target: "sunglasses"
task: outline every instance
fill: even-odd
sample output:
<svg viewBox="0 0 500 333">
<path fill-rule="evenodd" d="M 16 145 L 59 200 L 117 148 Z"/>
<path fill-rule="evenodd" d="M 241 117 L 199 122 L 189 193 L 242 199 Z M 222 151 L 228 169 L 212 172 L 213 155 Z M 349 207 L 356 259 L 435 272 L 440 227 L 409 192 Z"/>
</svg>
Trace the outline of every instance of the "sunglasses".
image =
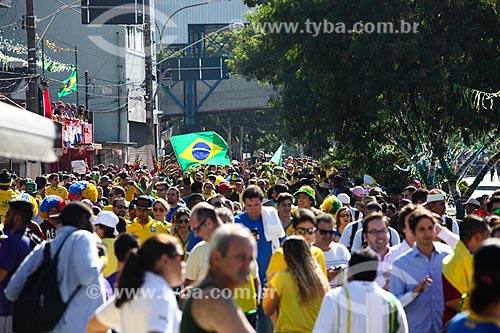
<svg viewBox="0 0 500 333">
<path fill-rule="evenodd" d="M 153 208 L 153 211 L 156 212 L 163 212 L 161 213 L 165 212 L 165 209 L 163 208 Z"/>
<path fill-rule="evenodd" d="M 327 235 L 329 234 L 333 236 L 335 233 L 335 231 L 333 230 L 328 230 L 318 229 L 319 233 L 322 235 Z"/>
<path fill-rule="evenodd" d="M 348 214 L 341 214 L 338 216 L 342 218 L 346 217 L 350 217 L 351 215 L 347 213 Z"/>
<path fill-rule="evenodd" d="M 313 228 L 297 228 L 295 229 L 297 233 L 302 235 L 306 234 L 306 233 L 311 235 L 315 233 L 316 228 L 312 227 Z"/>
<path fill-rule="evenodd" d="M 128 207 L 124 205 L 116 205 L 115 207 L 119 209 L 127 209 Z"/>
<path fill-rule="evenodd" d="M 158 188 L 157 191 L 166 191 L 169 189 L 165 188 Z"/>
<path fill-rule="evenodd" d="M 193 231 L 195 235 L 199 233 L 199 231 L 204 224 L 206 223 L 206 219 L 202 221 L 198 226 L 199 227 L 196 227 L 192 228 L 192 232 Z"/>
<path fill-rule="evenodd" d="M 178 222 L 176 223 L 181 224 L 189 224 L 190 220 L 188 219 L 180 219 L 176 221 Z"/>
</svg>

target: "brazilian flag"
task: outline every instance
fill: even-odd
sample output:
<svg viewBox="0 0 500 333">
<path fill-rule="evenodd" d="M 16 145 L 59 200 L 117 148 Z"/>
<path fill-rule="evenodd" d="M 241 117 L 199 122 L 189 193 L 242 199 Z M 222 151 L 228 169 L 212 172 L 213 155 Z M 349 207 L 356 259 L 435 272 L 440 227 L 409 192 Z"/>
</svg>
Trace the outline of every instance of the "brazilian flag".
<svg viewBox="0 0 500 333">
<path fill-rule="evenodd" d="M 230 158 L 227 156 L 228 148 L 226 143 L 219 134 L 212 131 L 207 131 L 175 136 L 171 137 L 170 139 L 183 173 L 190 168 L 203 164 L 218 165 L 230 165 Z"/>
<path fill-rule="evenodd" d="M 70 94 L 77 90 L 77 72 L 76 68 L 74 68 L 72 74 L 64 81 L 62 86 L 58 93 L 58 97 L 60 98 Z"/>
</svg>

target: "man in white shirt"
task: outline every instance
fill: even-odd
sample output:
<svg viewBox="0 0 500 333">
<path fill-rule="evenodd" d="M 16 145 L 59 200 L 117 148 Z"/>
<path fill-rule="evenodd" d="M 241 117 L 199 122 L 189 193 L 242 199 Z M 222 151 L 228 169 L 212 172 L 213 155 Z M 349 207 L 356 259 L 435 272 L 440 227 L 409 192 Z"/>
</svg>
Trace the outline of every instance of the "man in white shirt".
<svg viewBox="0 0 500 333">
<path fill-rule="evenodd" d="M 343 284 L 344 280 L 344 266 L 346 268 L 351 256 L 346 247 L 333 241 L 334 237 L 334 220 L 330 214 L 322 214 L 316 217 L 317 226 L 316 233 L 316 237 L 314 245 L 320 248 L 324 253 L 327 272 L 331 288 L 336 287 Z"/>
<path fill-rule="evenodd" d="M 456 220 L 446 215 L 446 203 L 445 198 L 446 200 L 445 194 L 442 190 L 434 189 L 429 192 L 427 199 L 427 206 L 431 212 L 435 213 L 441 217 L 442 222 L 441 224 L 451 230 L 455 234 L 459 235 L 459 228 L 458 224 Z"/>
<path fill-rule="evenodd" d="M 376 333 L 389 332 L 408 333 L 408 325 L 403 307 L 395 296 L 379 287 L 374 281 L 377 275 L 378 259 L 366 249 L 353 253 L 349 263 L 349 283 L 344 287 L 339 287 L 329 291 L 324 298 L 312 333 L 334 333 L 367 332 Z"/>
<path fill-rule="evenodd" d="M 345 246 L 349 250 L 351 250 L 356 232 L 362 228 L 362 218 L 348 224 L 345 228 L 339 241 L 339 243 Z M 363 216 L 369 215 L 372 211 L 367 210 L 366 207 L 369 203 L 376 203 L 376 198 L 371 196 L 367 196 L 362 199 L 362 205 L 360 210 Z"/>
</svg>

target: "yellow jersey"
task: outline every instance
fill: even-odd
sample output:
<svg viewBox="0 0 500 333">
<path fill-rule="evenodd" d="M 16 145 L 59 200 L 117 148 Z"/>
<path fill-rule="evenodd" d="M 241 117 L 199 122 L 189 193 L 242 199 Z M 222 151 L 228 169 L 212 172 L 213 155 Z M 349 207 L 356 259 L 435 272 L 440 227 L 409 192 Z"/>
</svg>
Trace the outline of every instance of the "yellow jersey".
<svg viewBox="0 0 500 333">
<path fill-rule="evenodd" d="M 132 222 L 128 224 L 126 228 L 126 232 L 136 235 L 139 239 L 141 246 L 145 240 L 158 233 L 170 233 L 170 229 L 171 225 L 170 223 L 164 223 L 154 219 L 148 216 L 149 221 L 144 225 L 140 224 L 136 217 Z"/>
</svg>

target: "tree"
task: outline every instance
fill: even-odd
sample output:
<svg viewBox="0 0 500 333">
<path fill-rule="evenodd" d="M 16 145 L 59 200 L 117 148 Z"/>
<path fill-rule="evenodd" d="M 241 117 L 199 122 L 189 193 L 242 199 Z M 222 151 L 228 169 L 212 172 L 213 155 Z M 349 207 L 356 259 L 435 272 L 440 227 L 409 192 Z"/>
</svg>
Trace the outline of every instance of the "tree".
<svg viewBox="0 0 500 333">
<path fill-rule="evenodd" d="M 488 91 L 498 91 L 500 84 L 500 18 L 497 12 L 498 2 L 489 0 L 427 1 L 387 0 L 382 3 L 371 0 L 273 0 L 261 2 L 248 17 L 250 24 L 239 32 L 232 66 L 248 77 L 280 86 L 282 90 L 278 98 L 271 102 L 280 111 L 291 135 L 303 139 L 306 144 L 322 151 L 328 150 L 333 139 L 357 152 L 363 152 L 370 148 L 376 152 L 382 145 L 391 144 L 400 148 L 409 164 L 429 186 L 442 186 L 432 175 L 436 169 L 443 175 L 455 200 L 460 198 L 455 186 L 459 177 L 453 169 L 456 157 L 467 150 L 489 145 L 492 157 L 499 141 L 489 139 L 497 137 L 499 121 L 498 108 L 470 107 L 468 100 L 473 91 L 465 87 Z M 321 33 L 316 36 L 307 32 L 307 22 L 338 24 L 338 31 L 351 29 L 355 23 L 363 23 L 365 28 L 378 24 L 380 28 L 387 27 L 387 22 L 392 22 L 394 29 L 401 30 L 402 21 L 419 30 L 408 33 L 369 33 L 365 31 L 346 33 Z M 281 23 L 298 23 L 297 33 L 270 33 Z"/>
</svg>

